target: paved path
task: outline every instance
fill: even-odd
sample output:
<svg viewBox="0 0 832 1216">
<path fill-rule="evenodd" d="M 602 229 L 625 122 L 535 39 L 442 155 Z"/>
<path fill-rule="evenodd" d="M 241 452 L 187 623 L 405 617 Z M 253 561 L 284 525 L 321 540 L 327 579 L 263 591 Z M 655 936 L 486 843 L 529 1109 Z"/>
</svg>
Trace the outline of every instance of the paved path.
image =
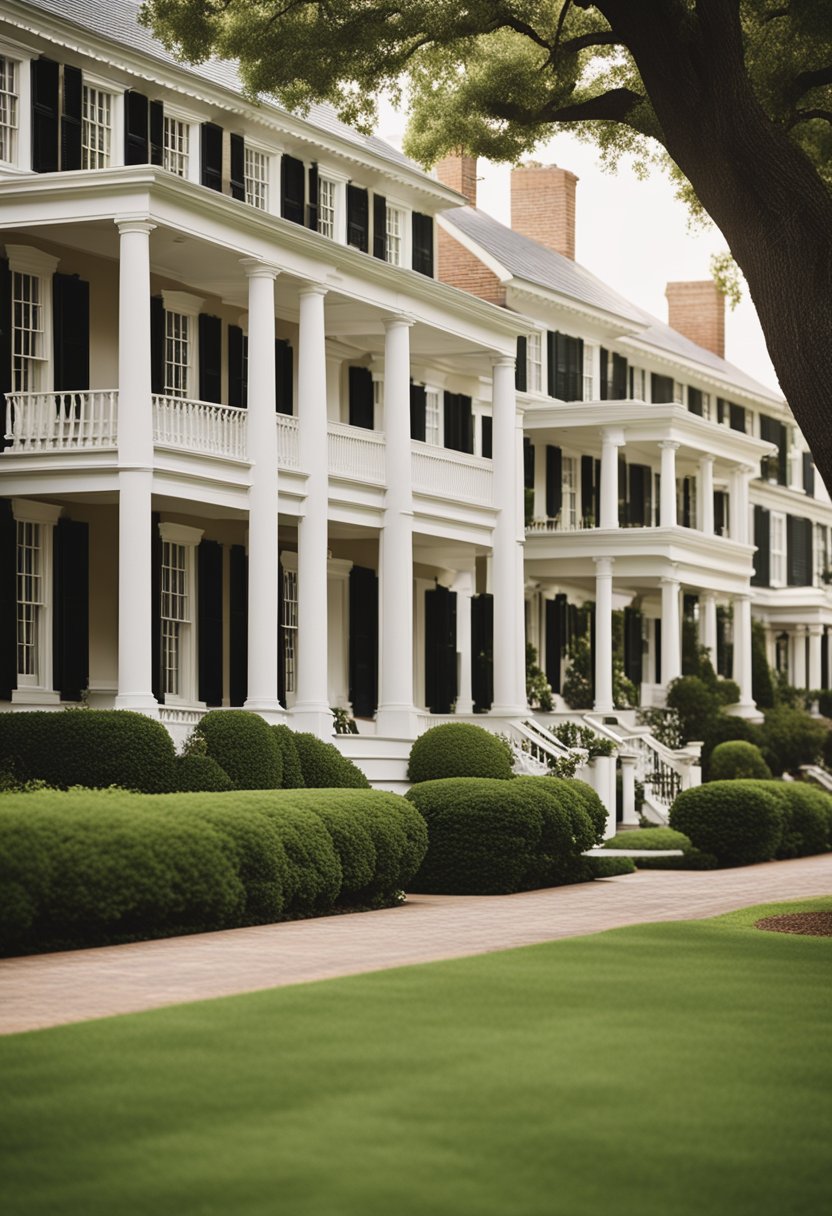
<svg viewBox="0 0 832 1216">
<path fill-rule="evenodd" d="M 156 941 L 0 961 L 0 1033 L 10 1033 L 185 1002 L 545 942 L 631 924 L 704 917 L 763 902 L 832 894 L 832 854 L 709 873 L 648 871 L 593 883 L 508 896 L 480 897 L 412 896 L 404 907 L 374 912 L 291 922 Z"/>
</svg>

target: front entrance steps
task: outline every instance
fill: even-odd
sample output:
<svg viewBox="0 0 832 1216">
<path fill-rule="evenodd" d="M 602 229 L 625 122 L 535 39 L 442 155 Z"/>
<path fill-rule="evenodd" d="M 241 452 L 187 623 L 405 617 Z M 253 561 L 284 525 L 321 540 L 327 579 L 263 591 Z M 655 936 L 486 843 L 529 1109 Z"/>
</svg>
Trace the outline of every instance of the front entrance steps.
<svg viewBox="0 0 832 1216">
<path fill-rule="evenodd" d="M 404 794 L 410 786 L 407 776 L 407 766 L 412 740 L 393 738 L 370 734 L 341 734 L 334 736 L 331 740 L 343 755 L 355 763 L 367 777 L 373 788 Z"/>
</svg>

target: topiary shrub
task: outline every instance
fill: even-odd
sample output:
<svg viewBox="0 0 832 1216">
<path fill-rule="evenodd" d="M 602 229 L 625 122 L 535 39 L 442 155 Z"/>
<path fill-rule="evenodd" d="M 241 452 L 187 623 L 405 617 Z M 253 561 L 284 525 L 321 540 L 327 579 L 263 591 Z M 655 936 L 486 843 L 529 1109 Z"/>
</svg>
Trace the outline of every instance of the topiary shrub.
<svg viewBox="0 0 832 1216">
<path fill-rule="evenodd" d="M 614 851 L 618 849 L 634 849 L 655 851 L 675 849 L 682 849 L 682 857 L 640 857 L 633 859 L 637 869 L 666 870 L 712 870 L 719 864 L 714 856 L 703 852 L 693 846 L 689 838 L 682 832 L 666 827 L 654 827 L 631 831 L 622 832 L 604 843 L 603 847 Z"/>
<path fill-rule="evenodd" d="M 758 726 L 743 718 L 718 713 L 712 721 L 704 737 L 700 761 L 702 769 L 702 779 L 705 783 L 710 780 L 710 758 L 714 750 L 720 743 L 738 740 L 742 740 L 760 746 L 760 731 Z"/>
<path fill-rule="evenodd" d="M 773 709 L 765 711 L 764 722 L 760 730 L 760 744 L 764 757 L 774 775 L 796 771 L 804 764 L 815 764 L 820 760 L 827 734 L 827 726 L 801 709 L 784 706 L 777 706 Z"/>
<path fill-rule="evenodd" d="M 276 736 L 268 724 L 257 714 L 239 710 L 212 710 L 202 718 L 195 729 L 194 734 L 205 741 L 206 752 L 228 775 L 234 788 L 242 790 L 280 788 L 282 780 L 282 755 Z"/>
<path fill-rule="evenodd" d="M 478 777 L 504 780 L 512 776 L 512 759 L 507 745 L 493 733 L 481 727 L 466 723 L 448 723 L 431 728 L 418 737 L 411 749 L 408 766 L 408 778 L 412 783 L 455 777 Z"/>
<path fill-rule="evenodd" d="M 271 727 L 277 739 L 282 755 L 282 788 L 286 789 L 295 788 L 303 788 L 305 784 L 299 756 L 295 742 L 295 734 L 288 726 L 280 724 Z"/>
<path fill-rule="evenodd" d="M 668 685 L 666 703 L 668 709 L 675 710 L 678 715 L 683 741 L 700 740 L 704 739 L 715 717 L 719 714 L 722 701 L 714 686 L 710 686 L 698 676 L 691 675 L 675 679 Z"/>
<path fill-rule="evenodd" d="M 750 742 L 739 740 L 722 742 L 716 746 L 710 756 L 709 779 L 713 781 L 722 780 L 750 779 L 763 780 L 771 779 L 772 775 L 759 748 Z"/>
<path fill-rule="evenodd" d="M 315 735 L 305 732 L 296 732 L 293 736 L 302 772 L 303 782 L 307 788 L 369 788 L 369 783 L 366 777 L 354 763 L 340 753 L 336 746 L 318 739 Z"/>
<path fill-rule="evenodd" d="M 627 856 L 617 857 L 613 855 L 608 858 L 604 857 L 592 857 L 582 859 L 591 877 L 597 879 L 616 877 L 636 872 L 637 868 L 635 861 Z"/>
<path fill-rule="evenodd" d="M 586 847 L 591 847 L 602 844 L 606 837 L 607 825 L 607 811 L 596 791 L 586 782 L 572 778 L 564 778 L 548 777 L 545 779 L 563 792 L 563 796 L 576 800 L 589 817 L 594 829 L 594 837 Z"/>
<path fill-rule="evenodd" d="M 223 768 L 209 755 L 187 754 L 176 757 L 177 789 L 181 792 L 197 792 L 201 791 L 220 792 L 233 789 L 233 783 Z"/>
<path fill-rule="evenodd" d="M 571 779 L 553 779 L 546 776 L 528 776 L 514 778 L 511 790 L 528 790 L 544 816 L 537 865 L 529 877 L 531 886 L 549 886 L 584 880 L 585 876 L 580 855 L 596 843 L 596 827 L 585 808 L 583 799 L 570 788 L 578 783 Z"/>
<path fill-rule="evenodd" d="M 746 780 L 713 782 L 681 792 L 670 809 L 669 825 L 687 835 L 695 847 L 717 858 L 720 864 L 728 866 L 746 865 L 773 860 L 782 841 L 784 818 L 778 798 L 771 793 L 768 782 Z"/>
<path fill-rule="evenodd" d="M 777 859 L 794 858 L 826 852 L 829 846 L 829 826 L 832 821 L 832 798 L 821 790 L 798 782 L 770 782 L 770 791 L 779 801 L 783 813 L 784 821 L 782 838 L 776 854 Z"/>
</svg>

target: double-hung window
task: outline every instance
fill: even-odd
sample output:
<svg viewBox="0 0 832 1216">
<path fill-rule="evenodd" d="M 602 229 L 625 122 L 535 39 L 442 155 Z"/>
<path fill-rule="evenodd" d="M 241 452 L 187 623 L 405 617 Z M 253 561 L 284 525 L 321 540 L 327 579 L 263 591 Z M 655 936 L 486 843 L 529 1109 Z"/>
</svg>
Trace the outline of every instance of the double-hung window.
<svg viewBox="0 0 832 1216">
<path fill-rule="evenodd" d="M 13 389 L 17 392 L 34 392 L 41 388 L 45 361 L 45 330 L 44 281 L 36 275 L 19 271 L 12 271 L 12 375 Z"/>
<path fill-rule="evenodd" d="M 563 456 L 562 461 L 561 510 L 560 517 L 562 530 L 575 530 L 578 525 L 578 503 L 575 462 L 575 457 Z"/>
<path fill-rule="evenodd" d="M 190 125 L 186 120 L 165 114 L 163 120 L 163 165 L 165 169 L 182 178 L 189 178 L 190 132 Z"/>
<path fill-rule="evenodd" d="M 332 239 L 336 238 L 336 182 L 320 175 L 318 181 L 318 232 Z"/>
<path fill-rule="evenodd" d="M 283 656 L 285 676 L 285 690 L 287 694 L 296 692 L 298 621 L 298 576 L 296 570 L 284 568 L 282 584 L 283 632 Z"/>
<path fill-rule="evenodd" d="M 32 521 L 18 520 L 16 524 L 17 534 L 17 669 L 19 683 L 37 684 L 41 661 L 41 627 L 44 604 L 43 583 L 43 557 L 41 539 L 41 524 Z"/>
<path fill-rule="evenodd" d="M 385 235 L 385 259 L 390 265 L 400 266 L 404 264 L 404 216 L 401 210 L 393 206 L 387 205 L 385 211 L 386 228 Z"/>
<path fill-rule="evenodd" d="M 537 331 L 527 335 L 527 391 L 531 393 L 542 393 L 543 389 L 542 336 L 541 332 Z"/>
<path fill-rule="evenodd" d="M 6 56 L 0 56 L 0 161 L 13 164 L 16 160 L 19 104 L 18 85 L 18 65 Z"/>
<path fill-rule="evenodd" d="M 785 513 L 771 512 L 770 517 L 770 583 L 772 587 L 786 585 L 787 567 L 787 552 L 786 519 Z"/>
<path fill-rule="evenodd" d="M 112 108 L 112 94 L 97 87 L 84 83 L 83 88 L 82 115 L 82 169 L 106 168 L 111 162 Z"/>
<path fill-rule="evenodd" d="M 188 592 L 188 567 L 186 546 L 167 540 L 162 541 L 161 592 L 161 644 L 163 692 L 167 695 L 180 696 L 182 691 L 182 656 L 183 628 L 190 624 L 190 598 Z"/>
<path fill-rule="evenodd" d="M 583 348 L 583 401 L 589 401 L 594 400 L 596 396 L 595 389 L 595 363 L 596 347 L 590 344 L 585 342 Z"/>
<path fill-rule="evenodd" d="M 193 318 L 188 315 L 166 310 L 165 317 L 164 391 L 166 395 L 184 398 L 189 396 L 192 353 L 192 326 Z"/>
<path fill-rule="evenodd" d="M 442 444 L 442 421 L 440 413 L 441 396 L 439 390 L 426 386 L 425 395 L 425 442 L 439 446 Z"/>
<path fill-rule="evenodd" d="M 269 158 L 266 153 L 246 145 L 244 170 L 245 176 L 245 201 L 250 205 L 262 210 L 268 210 Z"/>
</svg>

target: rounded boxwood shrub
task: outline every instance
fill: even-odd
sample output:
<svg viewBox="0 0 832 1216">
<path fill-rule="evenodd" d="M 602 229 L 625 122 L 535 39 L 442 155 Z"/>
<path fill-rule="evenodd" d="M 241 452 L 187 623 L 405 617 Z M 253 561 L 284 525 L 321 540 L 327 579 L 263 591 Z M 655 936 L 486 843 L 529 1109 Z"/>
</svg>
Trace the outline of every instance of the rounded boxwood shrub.
<svg viewBox="0 0 832 1216">
<path fill-rule="evenodd" d="M 176 760 L 172 739 L 159 721 L 132 711 L 116 710 L 67 709 L 54 712 L 0 712 L 0 767 L 10 770 L 19 781 L 39 779 L 54 787 L 64 789 L 76 785 L 91 788 L 105 788 L 116 785 L 126 789 L 150 793 L 168 792 L 177 789 Z"/>
<path fill-rule="evenodd" d="M 292 916 L 307 916 L 319 914 L 332 908 L 340 895 L 343 875 L 341 863 L 331 836 L 323 822 L 310 807 L 301 809 L 286 802 L 276 802 L 264 809 L 277 828 L 283 841 L 288 861 L 288 872 L 286 909 Z"/>
<path fill-rule="evenodd" d="M 613 854 L 609 857 L 592 857 L 582 859 L 586 864 L 592 877 L 597 879 L 615 877 L 636 872 L 637 867 L 634 860 L 624 856 L 618 857 Z"/>
<path fill-rule="evenodd" d="M 759 748 L 752 743 L 740 740 L 722 742 L 714 748 L 710 757 L 710 780 L 763 779 L 771 779 L 772 774 Z"/>
<path fill-rule="evenodd" d="M 177 787 L 180 792 L 197 792 L 201 791 L 220 792 L 233 789 L 233 783 L 223 768 L 209 755 L 187 754 L 176 757 Z"/>
<path fill-rule="evenodd" d="M 784 818 L 778 798 L 772 793 L 768 782 L 742 780 L 713 782 L 684 791 L 677 796 L 669 813 L 669 826 L 684 833 L 696 848 L 714 856 L 723 866 L 746 865 L 771 860 L 775 857 L 782 839 Z"/>
<path fill-rule="evenodd" d="M 268 724 L 257 714 L 240 710 L 212 710 L 203 717 L 195 728 L 194 734 L 205 741 L 206 754 L 226 772 L 234 788 L 242 790 L 280 788 L 282 780 L 282 755 L 276 736 Z"/>
<path fill-rule="evenodd" d="M 683 832 L 666 827 L 654 827 L 619 833 L 614 837 L 604 842 L 604 848 L 614 851 L 618 849 L 634 849 L 656 851 L 674 849 L 682 849 L 682 857 L 640 857 L 633 859 L 637 869 L 670 870 L 710 870 L 718 867 L 717 858 L 696 848 Z"/>
<path fill-rule="evenodd" d="M 308 732 L 295 732 L 293 738 L 300 763 L 304 785 L 308 788 L 369 788 L 369 783 L 366 777 L 354 763 L 342 755 L 336 746 L 325 742 Z"/>
<path fill-rule="evenodd" d="M 814 764 L 820 760 L 828 731 L 826 725 L 817 718 L 813 718 L 803 710 L 784 706 L 778 706 L 765 712 L 763 725 L 760 729 L 760 743 L 763 754 L 773 774 L 779 777 L 782 773 L 796 771 L 802 764 Z"/>
<path fill-rule="evenodd" d="M 465 723 L 448 723 L 431 728 L 418 737 L 411 749 L 408 767 L 408 779 L 414 783 L 452 777 L 475 777 L 505 779 L 512 777 L 512 759 L 506 744 L 490 731 L 476 725 Z"/>
<path fill-rule="evenodd" d="M 829 846 L 829 825 L 832 820 L 832 797 L 820 790 L 799 782 L 771 781 L 770 791 L 779 801 L 784 817 L 783 836 L 776 854 L 777 859 L 794 858 L 826 852 Z"/>
<path fill-rule="evenodd" d="M 584 808 L 581 797 L 570 788 L 575 783 L 570 779 L 554 779 L 547 776 L 523 776 L 512 780 L 512 789 L 527 790 L 533 795 L 543 814 L 543 823 L 538 864 L 534 885 L 542 886 L 557 885 L 582 880 L 586 877 L 581 854 L 595 843 L 595 826 Z"/>
<path fill-rule="evenodd" d="M 282 754 L 282 788 L 286 789 L 295 788 L 303 788 L 305 784 L 299 756 L 295 742 L 295 734 L 288 726 L 280 724 L 272 727 Z"/>
<path fill-rule="evenodd" d="M 587 848 L 602 844 L 606 838 L 607 826 L 607 811 L 598 794 L 587 782 L 574 778 L 546 777 L 546 781 L 560 791 L 562 796 L 578 803 L 589 818 L 594 830 L 593 837 Z"/>
</svg>

